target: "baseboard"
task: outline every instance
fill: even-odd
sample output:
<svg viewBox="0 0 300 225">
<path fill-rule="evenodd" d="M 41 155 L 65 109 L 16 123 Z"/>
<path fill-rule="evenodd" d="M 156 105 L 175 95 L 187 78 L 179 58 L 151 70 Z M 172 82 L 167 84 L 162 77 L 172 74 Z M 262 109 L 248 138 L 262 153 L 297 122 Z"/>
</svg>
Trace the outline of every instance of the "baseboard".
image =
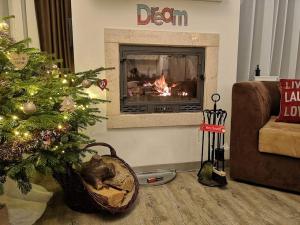
<svg viewBox="0 0 300 225">
<path fill-rule="evenodd" d="M 200 169 L 200 165 L 201 163 L 200 161 L 197 161 L 193 162 L 187 162 L 183 163 L 167 164 L 149 165 L 145 166 L 133 167 L 133 170 L 138 173 L 139 172 L 146 172 L 153 171 L 158 169 L 167 170 L 174 169 L 179 172 L 192 171 L 196 171 Z M 225 160 L 225 166 L 226 168 L 229 164 L 229 160 Z"/>
</svg>

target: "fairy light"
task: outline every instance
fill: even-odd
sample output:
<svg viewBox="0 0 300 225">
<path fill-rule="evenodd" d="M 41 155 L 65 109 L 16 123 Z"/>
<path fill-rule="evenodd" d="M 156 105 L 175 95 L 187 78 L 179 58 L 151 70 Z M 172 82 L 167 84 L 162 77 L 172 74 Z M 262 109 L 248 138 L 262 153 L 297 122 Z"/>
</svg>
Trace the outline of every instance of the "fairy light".
<svg viewBox="0 0 300 225">
<path fill-rule="evenodd" d="M 4 117 L 2 116 L 0 116 L 0 121 L 4 119 Z"/>
<path fill-rule="evenodd" d="M 62 151 L 63 155 L 65 152 L 63 149 Z"/>
<path fill-rule="evenodd" d="M 28 137 L 29 135 L 28 131 L 27 133 L 26 131 L 24 134 L 24 137 Z"/>
<path fill-rule="evenodd" d="M 66 115 L 65 114 L 63 118 L 66 120 L 68 119 L 68 116 Z"/>
<path fill-rule="evenodd" d="M 21 133 L 18 131 L 14 131 L 15 135 L 19 135 Z"/>
<path fill-rule="evenodd" d="M 13 120 L 17 120 L 19 118 L 15 115 L 12 116 Z"/>
<path fill-rule="evenodd" d="M 50 97 L 48 98 L 51 100 L 54 98 Z"/>
<path fill-rule="evenodd" d="M 24 110 L 24 107 L 22 106 L 18 107 L 21 109 L 19 110 Z"/>
<path fill-rule="evenodd" d="M 58 146 L 54 146 L 54 150 L 57 150 L 58 148 Z"/>
<path fill-rule="evenodd" d="M 63 127 L 60 123 L 58 126 L 58 129 L 62 129 Z"/>
<path fill-rule="evenodd" d="M 68 82 L 67 79 L 63 79 L 62 82 L 64 84 L 66 84 Z"/>
<path fill-rule="evenodd" d="M 38 93 L 39 89 L 37 86 L 33 85 L 31 85 L 28 90 L 29 94 L 32 96 Z"/>
<path fill-rule="evenodd" d="M 64 77 L 66 78 L 67 76 L 65 73 Z"/>
</svg>

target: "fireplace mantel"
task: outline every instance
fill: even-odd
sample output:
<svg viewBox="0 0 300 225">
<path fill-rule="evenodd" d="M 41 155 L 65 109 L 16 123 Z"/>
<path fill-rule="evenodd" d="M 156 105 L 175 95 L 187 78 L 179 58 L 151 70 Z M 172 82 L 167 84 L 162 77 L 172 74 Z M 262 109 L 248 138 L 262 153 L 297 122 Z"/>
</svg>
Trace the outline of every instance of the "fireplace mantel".
<svg viewBox="0 0 300 225">
<path fill-rule="evenodd" d="M 109 118 L 107 122 L 108 128 L 122 128 L 145 127 L 178 126 L 182 126 L 199 125 L 202 119 L 202 112 L 177 113 L 163 113 L 141 114 L 124 114 L 120 112 L 120 67 L 119 48 L 120 44 L 148 45 L 167 46 L 196 47 L 205 47 L 205 71 L 204 94 L 204 108 L 208 108 L 212 107 L 210 97 L 217 89 L 218 54 L 219 46 L 219 35 L 217 34 L 182 32 L 151 31 L 141 30 L 107 29 L 104 30 L 105 47 L 105 61 L 106 67 L 115 67 L 115 69 L 110 71 L 106 71 L 106 78 L 108 79 L 110 91 L 108 93 L 108 99 L 113 101 L 107 105 L 107 114 Z"/>
</svg>

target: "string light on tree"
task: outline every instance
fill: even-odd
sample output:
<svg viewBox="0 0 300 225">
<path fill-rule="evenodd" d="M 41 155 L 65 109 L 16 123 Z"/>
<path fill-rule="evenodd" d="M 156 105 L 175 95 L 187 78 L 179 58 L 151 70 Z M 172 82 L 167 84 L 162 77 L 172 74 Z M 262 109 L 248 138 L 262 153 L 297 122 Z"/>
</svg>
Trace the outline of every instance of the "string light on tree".
<svg viewBox="0 0 300 225">
<path fill-rule="evenodd" d="M 9 25 L 4 21 L 3 20 L 0 24 L 0 31 L 4 32 L 8 32 L 9 30 Z"/>
</svg>

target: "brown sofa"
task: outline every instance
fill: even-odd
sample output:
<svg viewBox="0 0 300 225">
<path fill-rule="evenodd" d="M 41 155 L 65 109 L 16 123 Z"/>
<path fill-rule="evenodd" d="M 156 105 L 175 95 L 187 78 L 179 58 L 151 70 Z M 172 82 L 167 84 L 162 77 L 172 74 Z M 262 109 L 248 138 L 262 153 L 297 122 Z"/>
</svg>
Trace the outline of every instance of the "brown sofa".
<svg viewBox="0 0 300 225">
<path fill-rule="evenodd" d="M 237 83 L 233 85 L 232 100 L 231 138 L 230 149 L 230 174 L 231 178 L 239 180 L 263 185 L 293 191 L 300 192 L 300 159 L 282 155 L 266 153 L 258 151 L 259 137 L 259 131 L 269 120 L 272 115 L 278 115 L 280 102 L 280 93 L 278 87 L 278 82 L 254 82 L 247 82 Z"/>
</svg>

